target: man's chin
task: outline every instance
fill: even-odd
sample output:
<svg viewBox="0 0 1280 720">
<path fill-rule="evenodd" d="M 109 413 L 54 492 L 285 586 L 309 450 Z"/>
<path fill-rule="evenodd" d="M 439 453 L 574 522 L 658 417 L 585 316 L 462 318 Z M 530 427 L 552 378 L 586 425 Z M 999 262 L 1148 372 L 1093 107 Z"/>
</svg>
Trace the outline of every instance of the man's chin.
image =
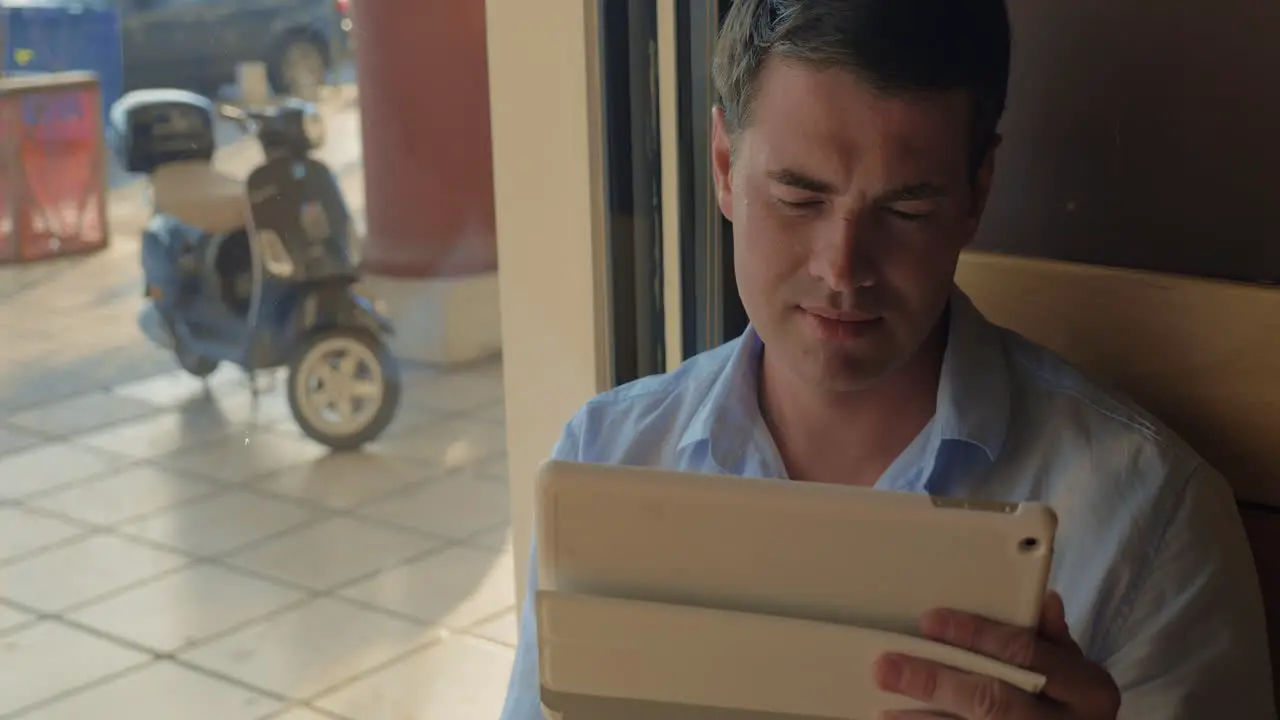
<svg viewBox="0 0 1280 720">
<path fill-rule="evenodd" d="M 794 326 L 784 331 L 773 343 L 765 339 L 766 357 L 774 356 L 779 368 L 786 368 L 785 373 L 813 388 L 836 392 L 854 391 L 868 388 L 878 383 L 896 367 L 893 361 L 894 353 L 886 337 L 840 338 L 817 338 L 807 328 Z"/>
<path fill-rule="evenodd" d="M 830 391 L 845 392 L 864 390 L 877 384 L 892 371 L 893 365 L 884 358 L 876 355 L 845 352 L 833 352 L 829 347 L 826 352 L 821 352 L 807 370 L 814 385 Z"/>
</svg>

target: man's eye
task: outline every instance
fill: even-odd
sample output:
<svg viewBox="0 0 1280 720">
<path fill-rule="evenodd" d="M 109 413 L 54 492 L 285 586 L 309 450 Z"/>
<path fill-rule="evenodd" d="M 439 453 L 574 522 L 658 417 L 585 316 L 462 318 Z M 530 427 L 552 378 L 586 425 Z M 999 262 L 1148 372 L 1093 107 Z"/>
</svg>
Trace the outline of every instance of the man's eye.
<svg viewBox="0 0 1280 720">
<path fill-rule="evenodd" d="M 890 206 L 886 207 L 886 211 L 893 216 L 899 219 L 912 222 L 924 220 L 929 217 L 932 213 L 928 212 L 911 212 Z"/>
<path fill-rule="evenodd" d="M 796 201 L 780 198 L 776 198 L 777 202 L 786 209 L 798 211 L 805 210 L 812 210 L 824 204 L 821 200 L 800 200 Z"/>
</svg>

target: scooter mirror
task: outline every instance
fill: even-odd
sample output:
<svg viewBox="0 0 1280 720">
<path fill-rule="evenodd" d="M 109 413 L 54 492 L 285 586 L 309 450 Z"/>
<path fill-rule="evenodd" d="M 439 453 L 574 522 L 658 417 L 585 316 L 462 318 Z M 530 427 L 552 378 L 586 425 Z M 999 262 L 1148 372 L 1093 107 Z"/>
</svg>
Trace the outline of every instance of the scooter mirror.
<svg viewBox="0 0 1280 720">
<path fill-rule="evenodd" d="M 310 109 L 302 115 L 302 128 L 308 142 L 312 149 L 318 149 L 324 145 L 327 135 L 327 130 L 325 121 L 322 115 L 321 115 L 313 109 Z"/>
</svg>

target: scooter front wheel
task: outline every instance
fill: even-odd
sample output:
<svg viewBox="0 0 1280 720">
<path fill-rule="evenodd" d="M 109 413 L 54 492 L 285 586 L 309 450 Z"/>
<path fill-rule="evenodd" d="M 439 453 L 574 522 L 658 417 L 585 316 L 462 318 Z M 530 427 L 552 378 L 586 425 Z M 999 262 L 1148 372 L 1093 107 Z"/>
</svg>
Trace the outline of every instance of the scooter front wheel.
<svg viewBox="0 0 1280 720">
<path fill-rule="evenodd" d="M 400 401 L 401 382 L 397 363 L 381 339 L 365 329 L 344 328 L 319 333 L 308 341 L 291 364 L 288 385 L 288 399 L 293 416 L 301 428 L 309 437 L 335 450 L 353 450 L 375 440 L 393 420 Z"/>
</svg>

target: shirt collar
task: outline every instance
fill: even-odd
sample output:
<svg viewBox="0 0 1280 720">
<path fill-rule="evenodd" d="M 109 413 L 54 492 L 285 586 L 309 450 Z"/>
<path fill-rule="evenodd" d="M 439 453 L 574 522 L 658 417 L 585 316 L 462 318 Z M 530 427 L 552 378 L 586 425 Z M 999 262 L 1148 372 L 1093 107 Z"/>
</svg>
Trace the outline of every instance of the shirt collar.
<svg viewBox="0 0 1280 720">
<path fill-rule="evenodd" d="M 758 405 L 758 372 L 764 344 L 749 324 L 743 335 L 739 337 L 726 363 L 716 377 L 697 411 L 686 428 L 680 443 L 681 449 L 697 444 L 708 444 L 713 462 L 725 472 L 740 472 L 745 452 L 758 428 L 763 424 Z"/>
<path fill-rule="evenodd" d="M 1012 397 L 1009 371 L 999 332 L 978 310 L 964 293 L 956 288 L 949 303 L 947 348 L 944 357 L 934 418 L 926 432 L 933 434 L 929 450 L 931 456 L 945 443 L 965 443 L 981 449 L 989 460 L 994 460 L 1002 451 L 1007 434 Z M 761 425 L 757 394 L 759 365 L 764 345 L 750 325 L 741 337 L 682 436 L 681 447 L 706 442 L 716 465 L 729 472 L 739 471 L 745 451 Z"/>
<path fill-rule="evenodd" d="M 985 318 L 966 295 L 957 288 L 953 293 L 949 308 L 950 312 L 948 343 L 940 379 L 935 419 L 941 439 L 966 442 L 981 448 L 990 460 L 995 460 L 1002 451 L 1007 434 L 1012 400 L 1010 371 L 1000 331 Z"/>
</svg>

